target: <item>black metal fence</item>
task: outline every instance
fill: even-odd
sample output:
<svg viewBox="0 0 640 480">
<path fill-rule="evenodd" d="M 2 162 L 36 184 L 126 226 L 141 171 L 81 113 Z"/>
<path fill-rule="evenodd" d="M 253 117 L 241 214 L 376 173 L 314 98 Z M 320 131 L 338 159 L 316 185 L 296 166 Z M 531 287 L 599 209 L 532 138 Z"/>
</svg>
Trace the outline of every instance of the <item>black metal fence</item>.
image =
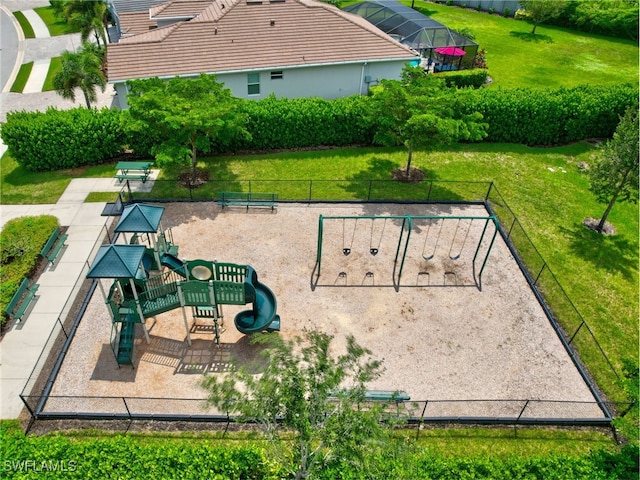
<svg viewBox="0 0 640 480">
<path fill-rule="evenodd" d="M 151 194 L 134 193 L 125 185 L 123 198 L 133 202 L 214 201 L 218 192 L 229 191 L 277 192 L 280 200 L 286 202 L 386 202 L 482 204 L 500 220 L 500 232 L 569 354 L 594 395 L 596 402 L 544 401 L 535 399 L 521 400 L 422 400 L 403 403 L 397 406 L 415 423 L 463 423 L 589 425 L 608 425 L 618 410 L 625 414 L 629 403 L 625 401 L 606 402 L 577 353 L 576 346 L 586 364 L 597 366 L 594 370 L 601 385 L 610 386 L 619 380 L 620 376 L 590 328 L 531 241 L 517 218 L 495 186 L 488 182 L 446 182 L 429 180 L 413 185 L 383 180 L 234 180 L 208 182 L 207 190 L 176 187 L 176 181 L 157 182 Z M 34 419 L 135 420 L 228 422 L 230 415 L 213 412 L 205 406 L 204 399 L 166 399 L 131 397 L 63 397 L 50 394 L 67 349 L 95 285 L 81 277 L 79 289 L 85 292 L 69 310 L 77 313 L 72 323 L 67 315 L 57 323 L 21 395 L 22 400 Z"/>
</svg>

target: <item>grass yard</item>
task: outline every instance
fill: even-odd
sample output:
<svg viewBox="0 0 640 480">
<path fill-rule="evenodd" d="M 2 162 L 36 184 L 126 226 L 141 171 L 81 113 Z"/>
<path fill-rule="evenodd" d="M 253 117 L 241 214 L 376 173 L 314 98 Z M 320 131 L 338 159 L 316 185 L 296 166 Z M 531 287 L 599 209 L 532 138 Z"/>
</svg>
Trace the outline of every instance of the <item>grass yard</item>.
<svg viewBox="0 0 640 480">
<path fill-rule="evenodd" d="M 14 16 L 18 22 L 21 28 L 24 35 L 25 39 L 31 39 L 35 38 L 35 34 L 31 25 L 27 19 L 21 11 L 12 12 Z"/>
<path fill-rule="evenodd" d="M 73 178 L 104 177 L 114 176 L 114 164 L 103 165 L 51 172 L 30 172 L 19 166 L 9 154 L 5 153 L 0 161 L 0 204 L 48 204 L 55 203 Z"/>
<path fill-rule="evenodd" d="M 34 63 L 35 62 L 29 62 L 21 65 L 20 69 L 12 86 L 10 91 L 14 93 L 22 93 L 31 73 Z"/>
<path fill-rule="evenodd" d="M 530 23 L 481 12 L 417 0 L 415 6 L 417 10 L 452 29 L 469 28 L 475 35 L 480 49 L 485 49 L 488 68 L 493 81 L 489 88 L 509 88 L 522 87 L 545 88 L 570 87 L 585 83 L 596 84 L 638 83 L 638 45 L 635 41 L 585 33 L 553 26 L 539 25 L 534 36 L 530 34 L 532 27 Z M 409 6 L 411 1 L 403 0 Z"/>
<path fill-rule="evenodd" d="M 51 91 L 55 90 L 53 84 L 53 80 L 55 76 L 59 73 L 62 67 L 61 64 L 61 57 L 54 57 L 50 59 L 50 63 L 49 67 L 45 81 L 43 85 L 42 91 Z"/>
<path fill-rule="evenodd" d="M 69 23 L 55 16 L 53 8 L 50 6 L 40 7 L 34 8 L 34 10 L 42 19 L 47 26 L 51 36 L 66 35 L 64 34 L 78 33 L 79 29 L 74 29 Z"/>
</svg>

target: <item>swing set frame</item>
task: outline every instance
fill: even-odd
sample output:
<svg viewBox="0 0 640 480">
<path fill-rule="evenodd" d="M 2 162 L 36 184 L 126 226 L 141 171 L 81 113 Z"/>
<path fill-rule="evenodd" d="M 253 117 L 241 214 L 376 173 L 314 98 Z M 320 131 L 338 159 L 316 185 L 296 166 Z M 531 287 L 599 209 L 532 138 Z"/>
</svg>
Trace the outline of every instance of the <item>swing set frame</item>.
<svg viewBox="0 0 640 480">
<path fill-rule="evenodd" d="M 347 220 L 355 220 L 352 242 L 355 235 L 358 220 L 384 220 L 385 226 L 388 220 L 401 222 L 401 226 L 394 258 L 393 275 L 393 285 L 398 291 L 415 221 L 425 220 L 430 221 L 437 221 L 458 220 L 456 230 L 448 256 L 453 260 L 459 258 L 472 225 L 473 221 L 483 221 L 484 225 L 476 246 L 472 262 L 474 279 L 478 288 L 481 289 L 481 278 L 499 230 L 498 220 L 495 215 L 477 216 L 419 216 L 415 215 L 393 216 L 327 216 L 319 215 L 317 250 L 315 270 L 316 283 L 321 274 L 322 254 L 324 227 L 324 221 Z M 464 236 L 464 241 L 460 249 L 460 253 L 454 258 L 450 256 L 453 245 L 461 220 L 468 220 L 470 224 Z M 490 223 L 493 223 L 494 227 L 486 254 L 480 259 L 480 248 L 485 238 Z M 351 244 L 347 248 L 344 242 L 345 230 L 343 222 L 343 255 L 348 256 L 351 252 Z M 370 253 L 375 256 L 379 248 L 370 246 Z M 480 268 L 476 269 L 476 260 L 481 260 Z M 382 237 L 377 246 L 381 245 Z M 373 234 L 373 222 L 372 224 L 372 236 Z M 384 227 L 381 234 L 384 235 Z"/>
</svg>

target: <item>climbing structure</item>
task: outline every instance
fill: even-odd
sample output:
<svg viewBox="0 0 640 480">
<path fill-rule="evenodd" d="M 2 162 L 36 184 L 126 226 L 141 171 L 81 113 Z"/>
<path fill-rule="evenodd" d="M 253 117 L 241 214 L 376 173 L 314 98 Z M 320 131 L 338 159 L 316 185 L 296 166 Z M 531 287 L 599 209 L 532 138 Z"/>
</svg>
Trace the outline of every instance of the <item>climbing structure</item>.
<svg viewBox="0 0 640 480">
<path fill-rule="evenodd" d="M 235 316 L 234 322 L 237 329 L 245 334 L 263 331 L 279 331 L 280 325 L 275 295 L 267 286 L 259 282 L 257 274 L 251 266 L 203 260 L 182 261 L 177 257 L 178 249 L 173 243 L 170 232 L 162 231 L 158 234 L 150 231 L 159 226 L 160 215 L 155 214 L 155 220 L 144 227 L 146 231 L 136 232 L 128 244 L 112 244 L 101 247 L 86 278 L 110 278 L 115 279 L 107 293 L 100 284 L 112 319 L 111 345 L 119 365 L 133 365 L 133 350 L 136 322 L 142 325 L 147 343 L 150 339 L 144 320 L 180 307 L 182 310 L 187 342 L 191 344 L 186 307 L 190 307 L 193 318 L 204 318 L 214 322 L 216 342 L 219 346 L 219 320 L 222 316 L 221 305 L 239 305 L 252 304 L 252 309 L 242 311 Z M 131 225 L 132 216 L 150 211 L 156 214 L 157 210 L 147 210 L 138 206 L 137 213 L 123 214 L 119 227 L 125 221 L 129 226 L 120 229 L 120 233 L 133 231 L 141 226 Z M 146 232 L 148 246 L 138 244 Z"/>
</svg>

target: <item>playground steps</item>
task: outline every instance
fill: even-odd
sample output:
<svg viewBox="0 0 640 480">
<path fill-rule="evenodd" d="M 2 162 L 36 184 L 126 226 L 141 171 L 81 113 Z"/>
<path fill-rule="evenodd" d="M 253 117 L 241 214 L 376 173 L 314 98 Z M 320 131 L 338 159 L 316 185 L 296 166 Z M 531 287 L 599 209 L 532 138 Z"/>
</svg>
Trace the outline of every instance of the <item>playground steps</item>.
<svg viewBox="0 0 640 480">
<path fill-rule="evenodd" d="M 135 335 L 135 322 L 126 322 L 121 324 L 121 328 L 118 343 L 118 347 L 116 357 L 117 363 L 120 365 L 133 365 L 133 343 Z"/>
</svg>

